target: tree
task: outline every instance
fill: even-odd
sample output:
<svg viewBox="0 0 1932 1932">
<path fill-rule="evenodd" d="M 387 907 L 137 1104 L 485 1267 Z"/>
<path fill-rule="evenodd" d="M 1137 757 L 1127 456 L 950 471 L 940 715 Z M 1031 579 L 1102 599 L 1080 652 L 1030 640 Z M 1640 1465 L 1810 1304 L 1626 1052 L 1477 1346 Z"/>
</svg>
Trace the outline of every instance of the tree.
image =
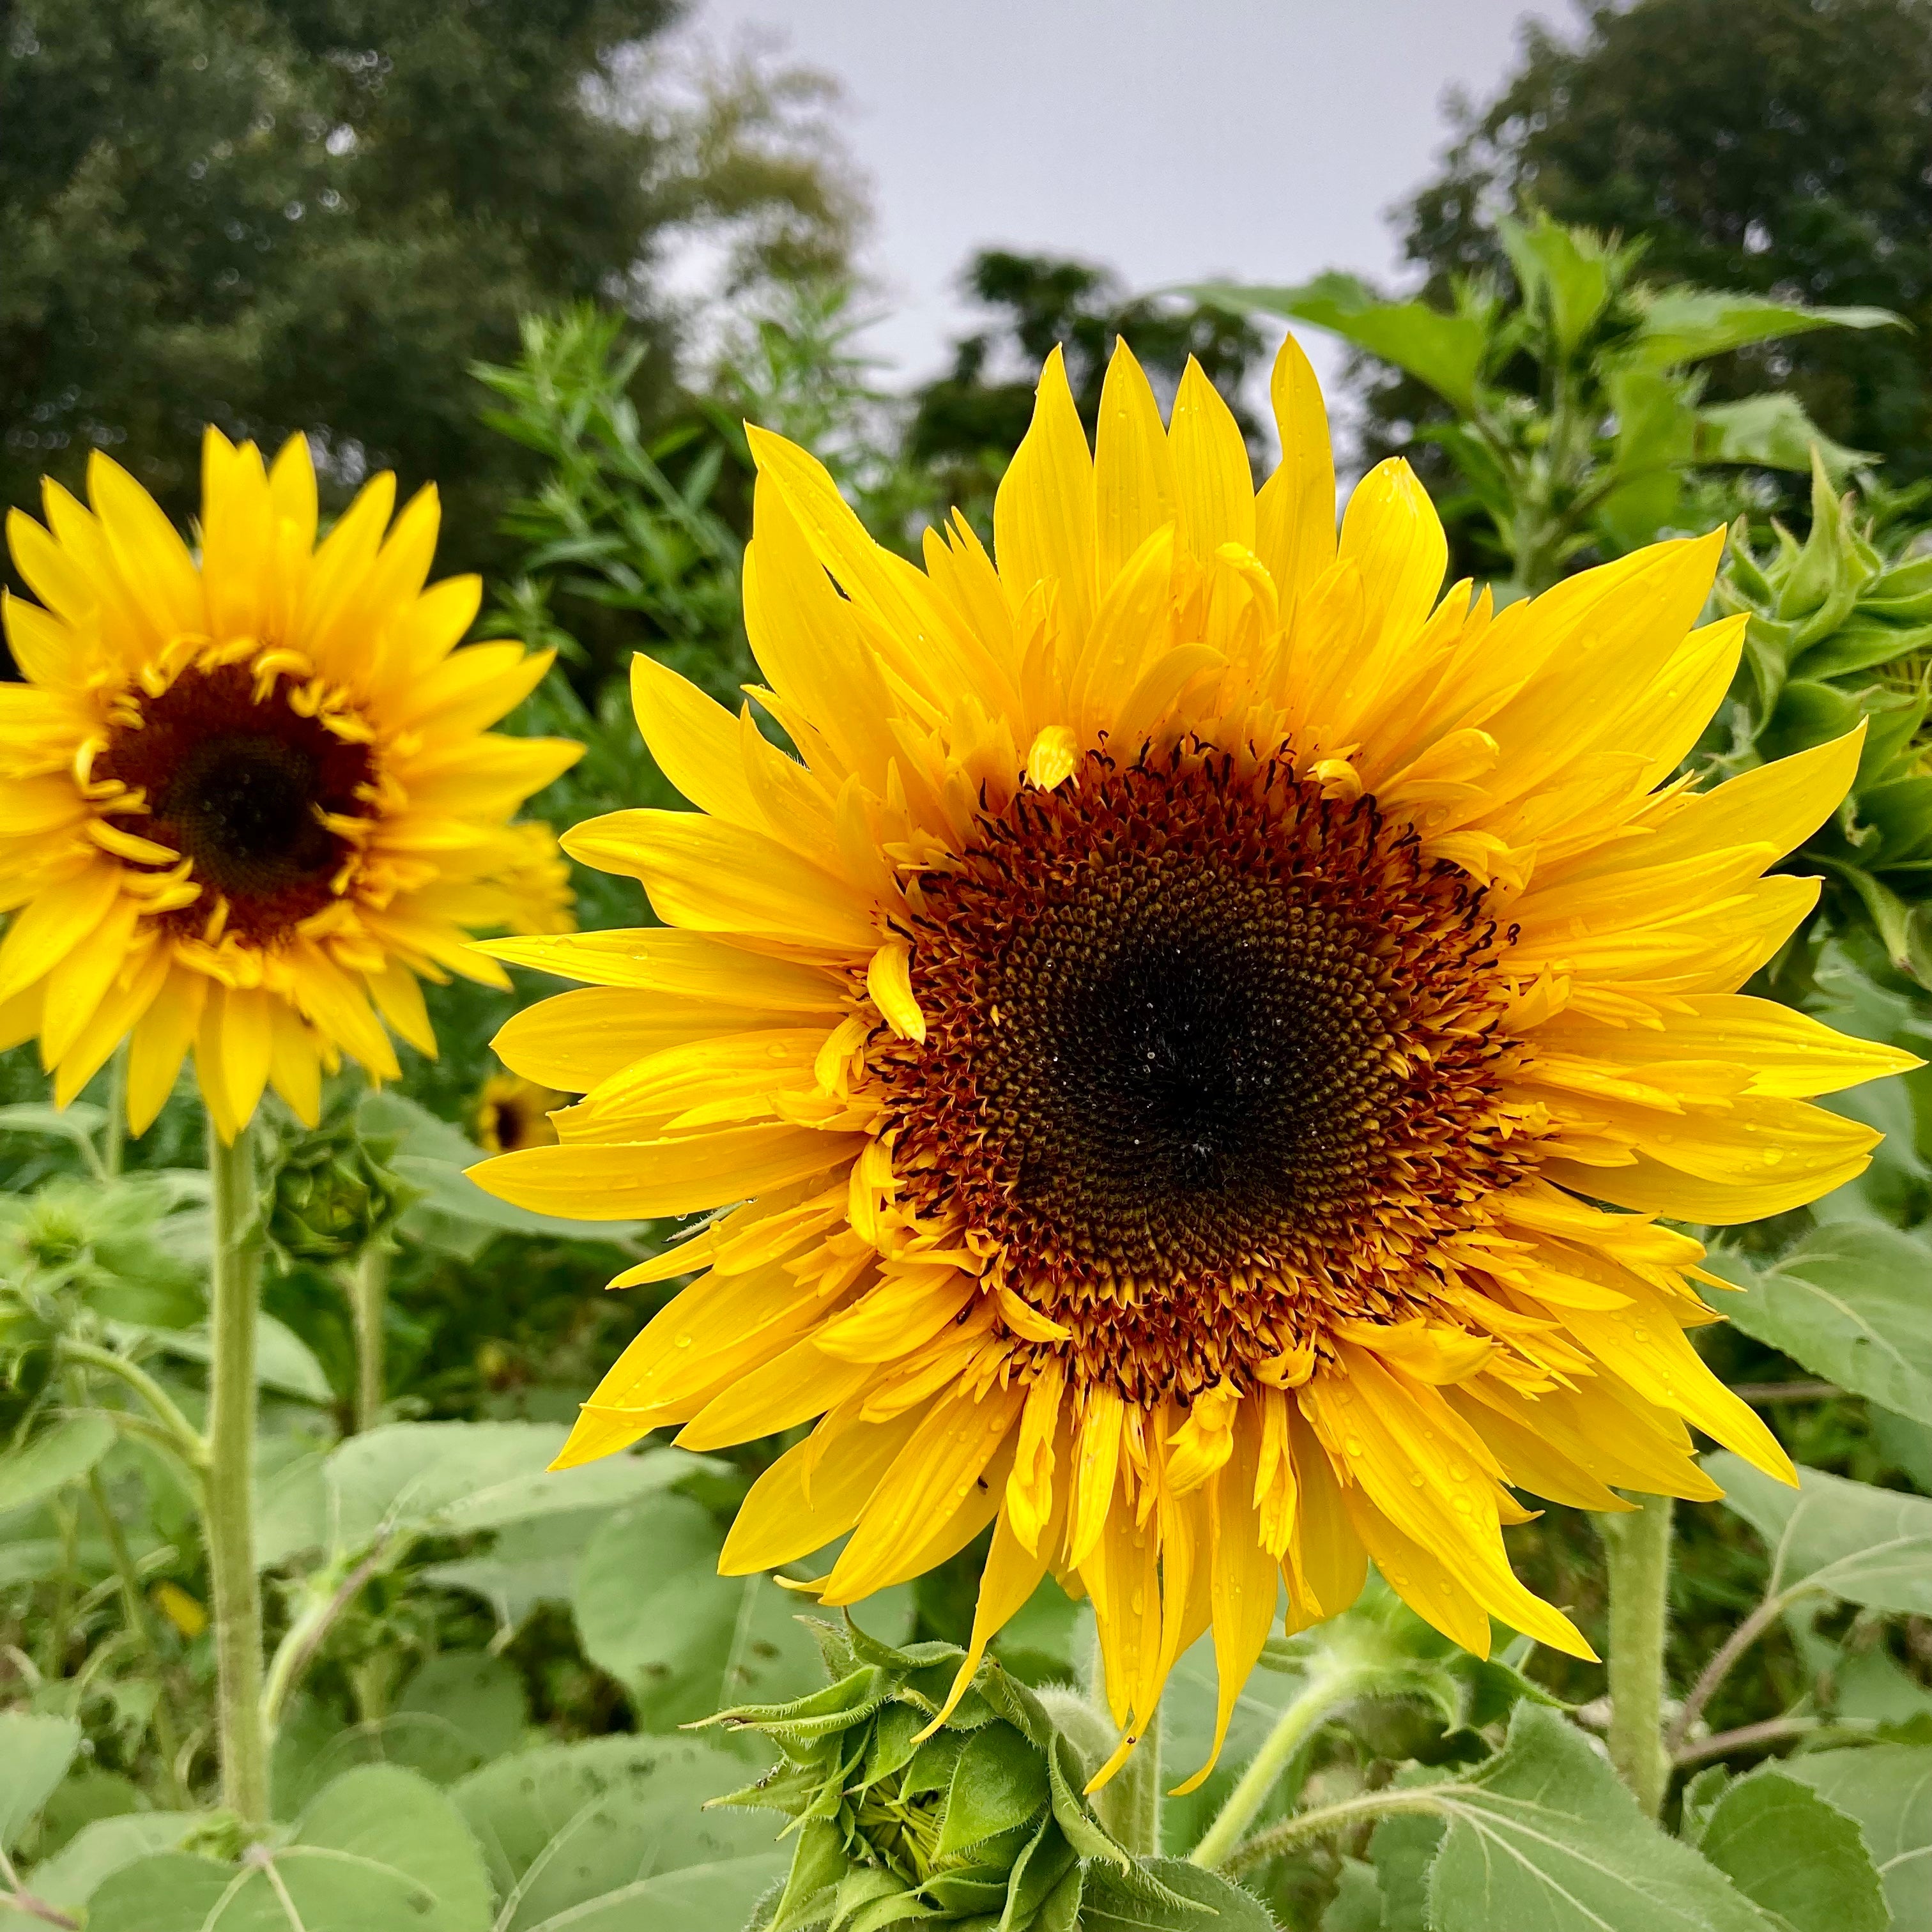
<svg viewBox="0 0 1932 1932">
<path fill-rule="evenodd" d="M 676 0 L 26 0 L 10 10 L 0 56 L 0 497 L 32 504 L 43 470 L 76 482 L 91 447 L 106 448 L 176 511 L 191 498 L 202 422 L 274 442 L 298 427 L 315 434 L 338 485 L 392 465 L 406 490 L 433 476 L 450 501 L 446 557 L 476 562 L 526 467 L 513 446 L 480 424 L 471 364 L 514 354 L 520 314 L 594 296 L 617 302 L 645 325 L 652 351 L 639 376 L 640 394 L 667 388 L 674 320 L 655 295 L 650 273 L 660 238 L 673 224 L 737 224 L 740 252 L 793 269 L 840 264 L 858 212 L 833 158 L 788 139 L 797 91 L 743 64 L 701 75 L 695 106 L 674 113 L 650 98 L 646 56 L 678 11 Z"/>
<path fill-rule="evenodd" d="M 1643 0 L 1628 8 L 1594 7 L 1574 45 L 1533 21 L 1522 28 L 1521 68 L 1487 108 L 1462 110 L 1462 128 L 1439 177 L 1418 193 L 1406 211 L 1405 248 L 1442 297 L 1452 273 L 1505 267 L 1495 216 L 1532 202 L 1562 220 L 1647 239 L 1645 274 L 1816 304 L 1877 305 L 1906 316 L 1914 332 L 1827 332 L 1796 343 L 1752 346 L 1712 366 L 1708 394 L 1715 400 L 1787 387 L 1834 437 L 1883 456 L 1903 479 L 1932 472 L 1932 6 L 1925 0 Z M 1385 428 L 1416 415 L 1411 386 L 1388 382 L 1372 398 L 1371 415 Z"/>
</svg>

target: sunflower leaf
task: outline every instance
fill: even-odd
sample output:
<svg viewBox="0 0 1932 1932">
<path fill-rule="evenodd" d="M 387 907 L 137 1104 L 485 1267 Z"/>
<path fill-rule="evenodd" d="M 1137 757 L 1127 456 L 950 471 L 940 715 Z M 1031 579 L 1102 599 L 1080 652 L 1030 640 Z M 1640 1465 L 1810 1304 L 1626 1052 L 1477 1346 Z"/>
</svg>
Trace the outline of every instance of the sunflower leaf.
<svg viewBox="0 0 1932 1932">
<path fill-rule="evenodd" d="M 1866 1848 L 1882 1880 L 1894 1932 L 1932 1932 L 1932 1886 L 1927 1883 L 1928 1868 L 1932 1868 L 1932 1748 L 1884 1744 L 1870 1748 L 1825 1751 L 1792 1758 L 1779 1767 L 1782 1774 L 1808 1786 L 1834 1809 L 1858 1821 Z"/>
<path fill-rule="evenodd" d="M 1772 1768 L 1733 1783 L 1711 1810 L 1697 1843 L 1702 1856 L 1730 1876 L 1739 1889 L 1800 1932 L 1884 1932 L 1892 1920 L 1858 1822 L 1805 1784 Z"/>
<path fill-rule="evenodd" d="M 1497 1932 L 1497 1928 L 1535 1926 L 1542 1932 L 1769 1932 L 1775 1923 L 1692 1848 L 1665 1837 L 1640 1814 L 1634 1799 L 1582 1733 L 1556 1714 L 1526 1702 L 1517 1706 L 1504 1750 L 1466 1781 L 1430 1789 L 1448 1826 L 1430 1870 L 1428 1921 L 1434 1932 Z"/>
</svg>

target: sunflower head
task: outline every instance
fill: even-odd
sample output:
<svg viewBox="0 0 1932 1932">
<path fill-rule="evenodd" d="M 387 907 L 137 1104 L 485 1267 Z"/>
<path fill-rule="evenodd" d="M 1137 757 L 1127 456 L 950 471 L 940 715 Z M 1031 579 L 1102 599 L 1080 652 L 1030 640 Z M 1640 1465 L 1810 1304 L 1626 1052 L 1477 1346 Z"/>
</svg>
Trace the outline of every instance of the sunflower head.
<svg viewBox="0 0 1932 1932">
<path fill-rule="evenodd" d="M 568 1096 L 514 1074 L 498 1074 L 486 1080 L 478 1094 L 474 1111 L 475 1138 L 478 1144 L 492 1154 L 507 1153 L 530 1147 L 554 1144 L 558 1137 L 549 1118 L 551 1112 L 568 1104 Z"/>
<path fill-rule="evenodd" d="M 205 441 L 200 552 L 192 552 L 134 479 L 102 454 L 91 461 L 87 506 L 49 481 L 44 524 L 10 512 L 8 539 L 18 570 L 39 602 L 7 598 L 5 633 L 25 682 L 0 687 L 0 908 L 14 914 L 0 946 L 0 1040 L 38 1037 L 62 1105 L 128 1040 L 130 1124 L 145 1130 L 191 1048 L 212 1118 L 231 1139 L 271 1082 L 306 1122 L 319 1116 L 320 1076 L 349 1054 L 379 1078 L 398 1070 L 384 1024 L 425 1053 L 435 1049 L 418 982 L 458 973 L 497 985 L 501 971 L 464 944 L 476 928 L 568 929 L 559 871 L 542 829 L 506 824 L 519 804 L 579 754 L 568 741 L 502 739 L 485 730 L 535 686 L 549 659 L 506 642 L 456 650 L 479 602 L 473 578 L 425 586 L 440 516 L 434 490 L 422 490 L 392 521 L 394 478 L 375 478 L 318 545 L 316 483 L 306 440 L 292 439 L 273 464 L 210 429 Z"/>
<path fill-rule="evenodd" d="M 744 594 L 767 730 L 640 658 L 633 695 L 652 754 L 698 811 L 617 812 L 566 837 L 573 856 L 644 883 L 662 928 L 493 944 L 493 955 L 589 982 L 513 1019 L 498 1046 L 513 1070 L 584 1097 L 555 1116 L 560 1141 L 485 1166 L 482 1184 L 539 1211 L 620 1217 L 706 1213 L 692 1238 L 619 1282 L 692 1276 L 586 1402 L 565 1460 L 600 1456 L 667 1424 L 700 1449 L 818 1422 L 754 1486 L 724 1552 L 733 1571 L 781 1564 L 847 1538 L 819 1592 L 836 1604 L 918 1574 L 992 1528 L 962 1696 L 985 1645 L 1048 1573 L 1093 1601 L 1123 1762 L 1180 1651 L 1212 1628 L 1222 1727 L 1284 1600 L 1291 1633 L 1350 1606 L 1370 1562 L 1418 1615 L 1478 1655 L 1496 1619 L 1585 1655 L 1583 1636 L 1513 1576 L 1502 1538 L 1532 1496 L 1613 1511 L 1622 1489 L 1708 1498 L 1689 1425 L 1787 1476 L 1784 1452 L 1691 1348 L 1702 1249 L 1670 1221 L 1726 1224 L 1794 1208 L 1858 1174 L 1875 1136 L 1808 1099 L 1911 1063 L 1738 990 L 1812 905 L 1818 881 L 1772 871 L 1844 794 L 1859 755 L 1856 734 L 1700 793 L 1676 774 L 1733 677 L 1744 620 L 1698 628 L 1722 536 L 1664 543 L 1504 609 L 1444 577 L 1443 530 L 1407 466 L 1384 463 L 1355 488 L 1338 531 L 1326 419 L 1310 370 L 1291 339 L 1274 376 L 1282 464 L 1258 491 L 1234 417 L 1193 367 L 1167 421 L 1124 346 L 1110 368 L 1090 451 L 1056 355 L 996 503 L 993 556 L 962 520 L 927 534 L 922 571 L 875 546 L 811 457 L 764 433 Z"/>
</svg>

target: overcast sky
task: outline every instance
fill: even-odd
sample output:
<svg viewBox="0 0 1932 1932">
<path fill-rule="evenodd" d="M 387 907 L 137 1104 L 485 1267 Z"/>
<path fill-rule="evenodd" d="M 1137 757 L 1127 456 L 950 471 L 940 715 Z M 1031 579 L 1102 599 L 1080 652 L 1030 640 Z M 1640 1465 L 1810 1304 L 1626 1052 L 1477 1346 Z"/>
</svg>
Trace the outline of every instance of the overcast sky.
<svg viewBox="0 0 1932 1932">
<path fill-rule="evenodd" d="M 1448 134 L 1443 100 L 1454 86 L 1485 98 L 1511 66 L 1518 22 L 1532 14 L 1569 31 L 1576 17 L 1567 0 L 975 0 L 941 8 L 912 0 L 700 0 L 696 30 L 724 45 L 746 28 L 776 30 L 794 58 L 838 76 L 849 93 L 846 137 L 872 183 L 878 218 L 864 266 L 883 286 L 889 313 L 870 339 L 904 380 L 934 373 L 968 316 L 954 284 L 973 248 L 995 244 L 1082 256 L 1114 265 L 1136 290 L 1226 273 L 1251 280 L 1296 281 L 1330 266 L 1388 275 L 1396 264 L 1386 211 L 1424 177 Z M 1306 339 L 1324 374 L 1335 358 Z"/>
</svg>

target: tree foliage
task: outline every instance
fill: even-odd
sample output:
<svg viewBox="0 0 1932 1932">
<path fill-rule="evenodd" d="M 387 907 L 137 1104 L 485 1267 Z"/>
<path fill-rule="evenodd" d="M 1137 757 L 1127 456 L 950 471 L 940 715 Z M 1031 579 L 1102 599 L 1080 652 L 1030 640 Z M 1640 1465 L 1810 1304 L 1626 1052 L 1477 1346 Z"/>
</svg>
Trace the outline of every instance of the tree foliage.
<svg viewBox="0 0 1932 1932">
<path fill-rule="evenodd" d="M 1783 386 L 1844 442 L 1880 453 L 1901 482 L 1932 471 L 1932 382 L 1924 343 L 1932 309 L 1932 10 L 1924 0 L 1642 0 L 1630 7 L 1594 6 L 1574 42 L 1534 21 L 1523 27 L 1520 68 L 1487 106 L 1462 109 L 1462 129 L 1438 176 L 1420 189 L 1406 211 L 1404 248 L 1441 296 L 1451 274 L 1504 266 L 1496 215 L 1529 200 L 1562 220 L 1646 238 L 1647 274 L 1816 304 L 1879 305 L 1907 317 L 1916 332 L 1818 336 L 1797 344 L 1744 346 L 1713 368 L 1709 393 L 1714 401 Z M 1415 414 L 1412 385 L 1382 386 L 1371 404 L 1382 432 Z"/>
<path fill-rule="evenodd" d="M 613 298 L 650 326 L 644 394 L 666 387 L 670 318 L 653 293 L 650 272 L 662 238 L 675 224 L 728 229 L 739 277 L 837 265 L 856 220 L 855 200 L 821 141 L 798 119 L 812 84 L 742 63 L 706 70 L 676 111 L 652 95 L 649 53 L 680 10 L 669 0 L 29 0 L 9 10 L 0 58 L 0 498 L 29 502 L 44 470 L 74 484 L 91 448 L 106 448 L 177 511 L 192 491 L 202 422 L 272 442 L 298 427 L 317 436 L 338 484 L 393 466 L 406 489 L 434 476 L 454 502 L 450 551 L 473 561 L 522 466 L 513 447 L 478 422 L 470 364 L 514 353 L 519 315 L 576 298 Z"/>
</svg>

